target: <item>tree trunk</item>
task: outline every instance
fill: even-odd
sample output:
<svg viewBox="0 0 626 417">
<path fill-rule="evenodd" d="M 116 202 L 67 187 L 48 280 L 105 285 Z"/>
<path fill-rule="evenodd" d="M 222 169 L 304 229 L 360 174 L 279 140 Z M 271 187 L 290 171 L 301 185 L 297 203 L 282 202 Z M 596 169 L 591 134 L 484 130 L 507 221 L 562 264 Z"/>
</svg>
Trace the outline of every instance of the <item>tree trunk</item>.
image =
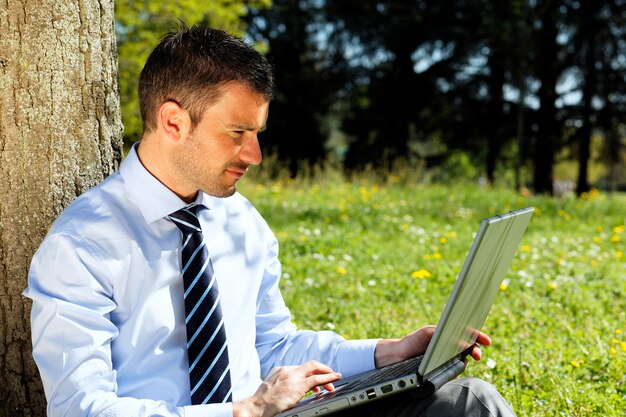
<svg viewBox="0 0 626 417">
<path fill-rule="evenodd" d="M 27 275 L 30 259 L 54 219 L 76 196 L 100 181 L 118 167 L 122 150 L 122 130 L 119 106 L 113 0 L 39 0 L 5 0 L 0 7 L 0 384 L 0 416 L 45 416 L 45 401 L 38 372 L 32 359 L 29 321 L 30 303 L 20 294 L 27 284 Z"/>
<path fill-rule="evenodd" d="M 495 1 L 488 3 L 493 21 L 493 27 L 489 35 L 489 45 L 491 52 L 488 65 L 492 75 L 486 79 L 489 93 L 488 114 L 491 125 L 487 134 L 486 178 L 490 185 L 495 182 L 495 173 L 502 148 L 510 136 L 504 108 L 505 104 L 504 93 L 505 79 L 511 46 L 508 37 L 502 35 L 510 32 L 510 5 L 506 2 Z"/>
<path fill-rule="evenodd" d="M 595 82 L 593 63 L 587 60 L 587 64 L 592 65 L 586 67 L 584 71 L 588 74 L 585 78 L 583 89 L 582 121 L 583 125 L 577 133 L 578 137 L 578 159 L 579 165 L 576 191 L 579 196 L 590 191 L 590 185 L 588 179 L 588 168 L 591 150 L 592 122 L 592 104 L 594 84 Z M 588 46 L 589 49 L 593 48 L 591 41 Z M 591 54 L 591 50 L 587 54 Z"/>
<path fill-rule="evenodd" d="M 540 4 L 541 14 L 541 27 L 538 38 L 541 43 L 539 50 L 537 62 L 537 77 L 541 84 L 538 92 L 540 107 L 538 114 L 538 131 L 534 162 L 534 190 L 536 193 L 553 194 L 553 170 L 556 142 L 558 138 L 560 126 L 557 119 L 556 102 L 556 87 L 559 75 L 558 62 L 555 61 L 558 52 L 557 37 L 557 19 L 559 3 L 555 0 L 545 0 Z"/>
<path fill-rule="evenodd" d="M 507 138 L 505 115 L 504 114 L 504 97 L 505 71 L 504 52 L 499 45 L 491 46 L 494 50 L 490 59 L 491 76 L 488 82 L 490 97 L 490 101 L 488 105 L 489 115 L 492 121 L 492 125 L 487 134 L 488 141 L 486 163 L 486 175 L 489 184 L 493 184 L 495 180 L 495 173 L 502 147 Z"/>
<path fill-rule="evenodd" d="M 579 144 L 578 155 L 579 168 L 576 191 L 578 195 L 589 192 L 591 188 L 588 178 L 588 168 L 591 151 L 591 140 L 594 124 L 592 101 L 597 91 L 596 49 L 598 45 L 598 40 L 594 37 L 601 31 L 600 24 L 596 18 L 602 3 L 584 2 L 581 5 L 581 14 L 580 35 L 582 39 L 584 52 L 582 66 L 582 71 L 584 75 L 582 105 L 582 122 L 583 124 L 578 133 L 578 140 Z"/>
</svg>

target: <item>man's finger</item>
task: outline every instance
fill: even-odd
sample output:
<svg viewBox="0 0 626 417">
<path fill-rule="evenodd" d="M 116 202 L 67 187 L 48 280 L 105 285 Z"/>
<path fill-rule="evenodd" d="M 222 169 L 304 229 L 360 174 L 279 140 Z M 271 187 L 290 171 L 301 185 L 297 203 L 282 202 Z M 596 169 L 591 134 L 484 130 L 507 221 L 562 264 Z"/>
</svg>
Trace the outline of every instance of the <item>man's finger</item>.
<svg viewBox="0 0 626 417">
<path fill-rule="evenodd" d="M 489 336 L 486 334 L 482 332 L 479 332 L 477 336 L 477 338 L 476 343 L 484 346 L 488 346 L 491 345 L 492 342 Z"/>
<path fill-rule="evenodd" d="M 316 374 L 311 375 L 307 378 L 307 382 L 309 386 L 309 389 L 313 389 L 315 387 L 323 387 L 327 390 L 334 390 L 332 383 L 340 379 L 341 378 L 341 374 L 334 372 L 330 372 L 332 373 Z"/>
<path fill-rule="evenodd" d="M 482 356 L 482 352 L 480 348 L 479 347 L 475 345 L 471 353 L 472 358 L 477 361 L 481 361 L 480 360 Z"/>
<path fill-rule="evenodd" d="M 329 384 L 326 384 L 322 387 L 327 391 L 334 391 L 335 388 L 333 384 L 331 383 L 327 383 Z"/>
</svg>

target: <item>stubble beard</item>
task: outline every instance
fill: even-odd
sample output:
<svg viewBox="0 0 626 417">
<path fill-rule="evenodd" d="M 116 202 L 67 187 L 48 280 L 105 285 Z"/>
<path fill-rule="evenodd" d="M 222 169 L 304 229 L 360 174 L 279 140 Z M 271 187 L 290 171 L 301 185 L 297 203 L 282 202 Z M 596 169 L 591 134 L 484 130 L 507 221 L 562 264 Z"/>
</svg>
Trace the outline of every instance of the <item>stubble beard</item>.
<svg viewBox="0 0 626 417">
<path fill-rule="evenodd" d="M 223 167 L 220 173 L 206 177 L 202 184 L 199 184 L 199 189 L 206 194 L 219 198 L 226 198 L 235 194 L 237 184 L 240 179 L 235 179 L 232 185 L 224 184 L 220 182 L 220 178 L 229 177 L 229 174 L 225 171 L 232 169 L 239 171 L 246 171 L 248 166 L 247 164 L 236 162 L 230 162 Z"/>
<path fill-rule="evenodd" d="M 236 182 L 230 186 L 224 184 L 219 181 L 219 177 L 227 174 L 223 170 L 218 176 L 214 176 L 206 178 L 202 183 L 198 185 L 199 190 L 211 196 L 219 198 L 226 198 L 232 196 L 236 191 Z"/>
<path fill-rule="evenodd" d="M 232 161 L 225 164 L 221 168 L 213 167 L 207 167 L 200 158 L 194 144 L 198 139 L 194 131 L 188 138 L 188 147 L 185 152 L 179 153 L 175 159 L 175 163 L 181 176 L 194 185 L 194 189 L 204 192 L 205 194 L 219 198 L 224 198 L 232 196 L 236 191 L 236 179 L 233 184 L 228 184 L 231 180 L 230 175 L 225 171 L 230 168 L 241 170 L 247 169 L 247 164 Z"/>
</svg>

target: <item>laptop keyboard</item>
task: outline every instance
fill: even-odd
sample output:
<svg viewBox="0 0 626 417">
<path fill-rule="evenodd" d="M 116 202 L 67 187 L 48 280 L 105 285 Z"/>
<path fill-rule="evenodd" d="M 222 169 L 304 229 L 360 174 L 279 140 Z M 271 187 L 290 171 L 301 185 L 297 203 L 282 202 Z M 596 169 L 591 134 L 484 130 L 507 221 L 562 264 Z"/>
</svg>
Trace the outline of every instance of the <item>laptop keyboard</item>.
<svg viewBox="0 0 626 417">
<path fill-rule="evenodd" d="M 420 355 L 403 361 L 392 364 L 380 369 L 379 371 L 368 378 L 354 381 L 342 388 L 342 391 L 351 390 L 356 390 L 364 388 L 405 375 L 412 373 L 416 373 L 420 365 L 424 355 Z"/>
</svg>

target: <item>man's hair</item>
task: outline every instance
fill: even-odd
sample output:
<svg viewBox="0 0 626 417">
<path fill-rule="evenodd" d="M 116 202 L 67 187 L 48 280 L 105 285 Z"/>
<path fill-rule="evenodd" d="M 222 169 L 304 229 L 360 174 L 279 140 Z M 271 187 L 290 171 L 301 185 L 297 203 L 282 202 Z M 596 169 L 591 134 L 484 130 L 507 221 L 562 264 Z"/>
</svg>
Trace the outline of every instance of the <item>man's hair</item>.
<svg viewBox="0 0 626 417">
<path fill-rule="evenodd" d="M 157 127 L 156 118 L 158 108 L 167 101 L 175 101 L 189 113 L 193 130 L 201 120 L 206 108 L 217 101 L 222 93 L 222 87 L 229 82 L 240 82 L 270 101 L 273 95 L 274 79 L 271 65 L 256 51 L 242 40 L 223 31 L 203 26 L 193 26 L 168 33 L 150 54 L 139 78 L 139 103 L 144 132 L 149 132 Z"/>
</svg>

